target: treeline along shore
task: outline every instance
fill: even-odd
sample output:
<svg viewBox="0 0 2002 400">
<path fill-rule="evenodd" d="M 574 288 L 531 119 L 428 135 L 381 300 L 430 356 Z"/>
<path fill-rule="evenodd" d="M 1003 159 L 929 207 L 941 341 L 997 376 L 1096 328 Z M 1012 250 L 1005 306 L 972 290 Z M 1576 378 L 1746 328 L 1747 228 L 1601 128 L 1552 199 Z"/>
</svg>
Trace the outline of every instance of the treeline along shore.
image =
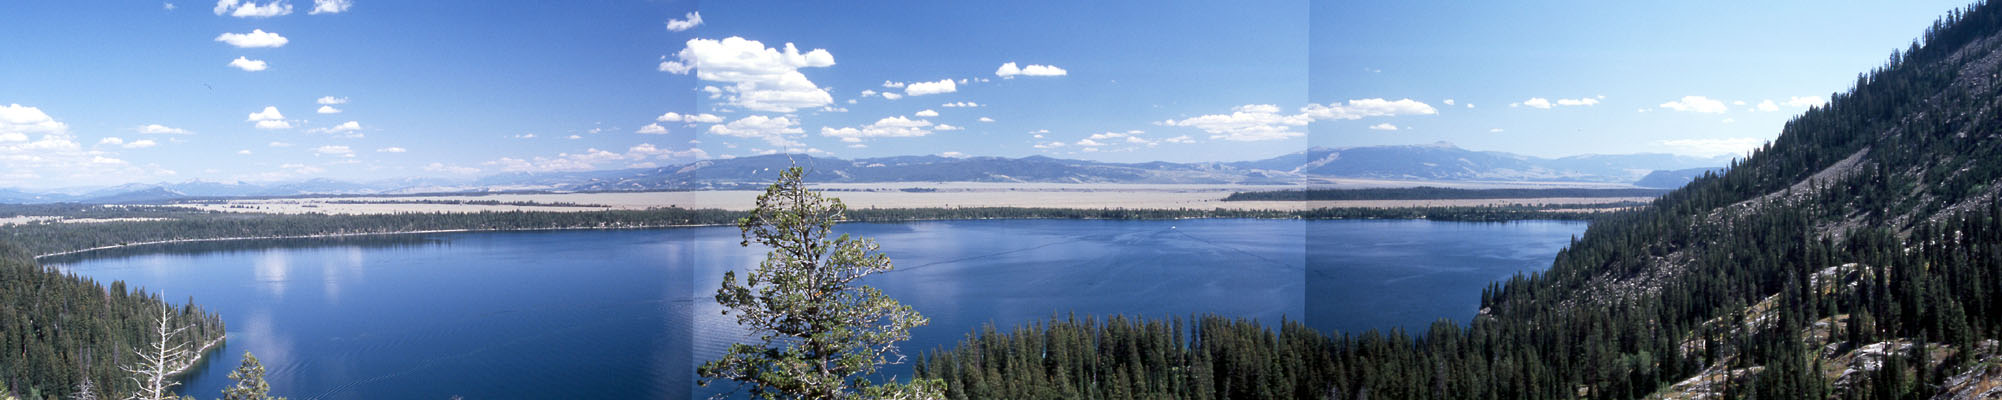
<svg viewBox="0 0 2002 400">
<path fill-rule="evenodd" d="M 40 257 L 150 244 L 249 239 L 328 238 L 386 234 L 569 229 L 630 229 L 725 225 L 734 223 L 744 212 L 731 210 L 667 208 L 573 212 L 520 211 L 457 213 L 417 213 L 360 215 L 226 213 L 151 206 L 45 206 L 0 207 L 0 216 L 61 218 L 53 221 L 34 221 L 0 226 L 0 240 L 11 242 Z M 847 211 L 846 222 L 889 222 L 1014 219 L 1143 220 L 1236 218 L 1243 219 L 1424 219 L 1454 221 L 1586 220 L 1608 216 L 1605 203 L 1586 206 L 1568 205 L 1371 208 L 1329 208 L 1305 210 L 1170 209 L 1087 209 L 988 207 L 978 208 L 866 208 Z M 103 222 L 65 223 L 59 219 L 92 220 Z"/>
</svg>

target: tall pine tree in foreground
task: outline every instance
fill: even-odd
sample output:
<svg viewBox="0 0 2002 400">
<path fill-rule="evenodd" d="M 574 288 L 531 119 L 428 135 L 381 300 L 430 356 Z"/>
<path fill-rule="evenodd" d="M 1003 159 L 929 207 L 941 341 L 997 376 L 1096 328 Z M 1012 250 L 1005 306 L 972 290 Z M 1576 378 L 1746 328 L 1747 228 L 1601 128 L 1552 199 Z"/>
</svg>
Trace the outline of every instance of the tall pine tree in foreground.
<svg viewBox="0 0 2002 400">
<path fill-rule="evenodd" d="M 226 376 L 235 383 L 223 390 L 223 400 L 287 400 L 282 397 L 274 398 L 269 395 L 270 388 L 265 378 L 266 372 L 260 361 L 251 353 L 246 351 L 239 367 Z"/>
<path fill-rule="evenodd" d="M 849 398 L 930 399 L 943 398 L 942 380 L 914 380 L 908 384 L 870 381 L 881 366 L 904 361 L 895 344 L 908 338 L 910 329 L 927 324 L 928 319 L 875 289 L 858 283 L 865 276 L 893 269 L 890 259 L 880 253 L 874 240 L 843 235 L 829 239 L 833 226 L 844 218 L 846 207 L 839 199 L 825 197 L 804 187 L 802 168 L 790 167 L 757 199 L 755 208 L 738 222 L 746 246 L 756 243 L 771 249 L 766 258 L 739 283 L 735 271 L 727 272 L 715 299 L 761 342 L 754 344 L 733 344 L 723 358 L 704 363 L 697 371 L 704 386 L 720 379 L 737 381 L 739 389 L 762 399 L 845 399 Z"/>
</svg>

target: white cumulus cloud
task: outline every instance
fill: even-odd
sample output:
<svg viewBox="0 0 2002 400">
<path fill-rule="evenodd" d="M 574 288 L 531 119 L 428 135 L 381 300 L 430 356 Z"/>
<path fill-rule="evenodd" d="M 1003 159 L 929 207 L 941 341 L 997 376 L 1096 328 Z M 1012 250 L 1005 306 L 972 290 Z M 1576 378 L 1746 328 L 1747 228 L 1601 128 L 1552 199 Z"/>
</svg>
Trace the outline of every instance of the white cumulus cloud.
<svg viewBox="0 0 2002 400">
<path fill-rule="evenodd" d="M 1599 99 L 1587 97 L 1588 98 L 1570 99 L 1559 99 L 1555 102 L 1560 106 L 1591 106 L 1599 103 Z"/>
<path fill-rule="evenodd" d="M 933 82 L 916 82 L 908 84 L 904 89 L 905 94 L 911 96 L 920 96 L 933 94 L 952 93 L 957 91 L 957 84 L 951 79 L 945 79 Z"/>
<path fill-rule="evenodd" d="M 1212 139 L 1235 141 L 1257 141 L 1283 139 L 1303 136 L 1301 132 L 1293 131 L 1292 128 L 1306 125 L 1314 119 L 1312 111 L 1293 115 L 1280 114 L 1277 106 L 1266 104 L 1254 104 L 1235 107 L 1232 113 L 1205 115 L 1178 120 L 1171 119 L 1159 122 L 1160 125 L 1170 126 L 1193 127 L 1209 133 Z"/>
<path fill-rule="evenodd" d="M 339 109 L 331 106 L 323 105 L 315 111 L 320 114 L 337 114 L 343 111 Z"/>
<path fill-rule="evenodd" d="M 240 18 L 264 18 L 291 14 L 293 10 L 292 6 L 284 0 L 273 0 L 262 5 L 257 4 L 255 0 L 244 1 L 236 0 L 219 0 L 213 10 L 216 15 L 227 15 Z"/>
<path fill-rule="evenodd" d="M 215 41 L 223 42 L 238 48 L 272 48 L 281 47 L 288 43 L 288 39 L 276 33 L 266 32 L 258 28 L 249 33 L 224 33 L 215 38 Z"/>
<path fill-rule="evenodd" d="M 804 130 L 798 127 L 798 121 L 789 117 L 772 117 L 760 115 L 750 115 L 725 124 L 711 125 L 707 132 L 711 134 L 736 137 L 762 139 L 774 146 L 789 147 L 803 146 L 803 144 L 788 138 L 791 136 L 804 134 Z"/>
<path fill-rule="evenodd" d="M 995 74 L 1005 79 L 1011 79 L 1016 76 L 1064 76 L 1068 74 L 1066 70 L 1055 66 L 1030 64 L 1026 67 L 1018 67 L 1017 63 L 1013 62 L 1007 62 L 997 68 Z"/>
<path fill-rule="evenodd" d="M 696 114 L 682 114 L 675 112 L 668 112 L 656 118 L 657 122 L 674 122 L 697 123 L 719 123 L 725 119 L 720 116 L 706 113 Z"/>
<path fill-rule="evenodd" d="M 350 138 L 358 138 L 362 136 L 358 133 L 363 127 L 356 121 L 348 121 L 344 123 L 329 127 L 316 128 L 307 130 L 307 133 L 321 133 Z"/>
<path fill-rule="evenodd" d="M 683 19 L 669 19 L 666 24 L 666 30 L 674 32 L 682 32 L 700 26 L 703 22 L 701 15 L 697 12 L 688 12 Z"/>
<path fill-rule="evenodd" d="M 228 63 L 228 66 L 234 67 L 245 71 L 249 71 L 253 72 L 266 70 L 268 66 L 266 62 L 261 60 L 251 60 L 241 56 Z"/>
<path fill-rule="evenodd" d="M 923 117 L 935 117 L 939 115 L 937 111 L 930 109 L 926 109 L 920 111 L 913 114 L 914 116 Z"/>
<path fill-rule="evenodd" d="M 651 123 L 638 129 L 635 133 L 640 134 L 666 134 L 670 132 L 658 123 Z"/>
<path fill-rule="evenodd" d="M 275 106 L 267 106 L 263 110 L 248 114 L 246 121 L 255 122 L 255 126 L 260 129 L 284 129 L 291 128 L 290 124 Z"/>
<path fill-rule="evenodd" d="M 900 116 L 896 116 L 881 119 L 871 124 L 858 127 L 846 127 L 840 128 L 822 127 L 820 135 L 843 138 L 845 142 L 849 139 L 895 137 L 917 137 L 929 135 L 932 131 L 933 123 L 922 119 L 915 120 Z"/>
<path fill-rule="evenodd" d="M 1306 117 L 1316 120 L 1353 120 L 1370 117 L 1389 117 L 1411 115 L 1428 115 L 1437 114 L 1438 110 L 1426 103 L 1410 99 L 1388 100 L 1380 98 L 1350 99 L 1344 103 L 1310 104 L 1300 109 Z"/>
<path fill-rule="evenodd" d="M 833 55 L 822 48 L 801 53 L 792 42 L 785 45 L 783 51 L 767 47 L 761 42 L 733 36 L 722 40 L 690 39 L 673 61 L 662 61 L 659 70 L 677 74 L 694 72 L 698 79 L 731 84 L 716 94 L 726 97 L 726 104 L 754 111 L 777 112 L 792 112 L 799 109 L 825 106 L 833 102 L 831 95 L 808 79 L 799 69 L 835 65 Z"/>
<path fill-rule="evenodd" d="M 314 0 L 315 8 L 309 12 L 309 15 L 330 14 L 335 14 L 347 11 L 352 5 L 352 0 Z"/>
</svg>

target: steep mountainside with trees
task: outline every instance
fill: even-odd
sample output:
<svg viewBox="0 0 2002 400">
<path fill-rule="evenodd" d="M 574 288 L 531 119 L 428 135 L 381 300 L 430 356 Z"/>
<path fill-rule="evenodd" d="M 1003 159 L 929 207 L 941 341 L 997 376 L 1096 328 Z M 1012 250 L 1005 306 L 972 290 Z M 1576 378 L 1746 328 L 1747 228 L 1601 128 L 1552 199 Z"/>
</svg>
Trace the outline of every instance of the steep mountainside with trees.
<svg viewBox="0 0 2002 400">
<path fill-rule="evenodd" d="M 2002 8 L 1985 3 L 1950 13 L 1882 67 L 1859 76 L 1854 87 L 1788 122 L 1778 139 L 1720 173 L 1706 173 L 1647 207 L 1600 220 L 1561 254 L 1548 272 L 1515 278 L 1482 293 L 1483 313 L 1466 326 L 1441 322 L 1425 333 L 1275 333 L 1242 323 L 1218 322 L 1189 329 L 1058 323 L 1007 334 L 987 332 L 956 349 L 932 354 L 920 376 L 946 379 L 953 398 L 1512 398 L 1851 398 L 1858 399 L 1967 398 L 1993 396 L 2002 372 L 2002 246 L 2002 56 Z M 1244 393 L 1244 385 L 1274 373 L 1290 378 L 1294 389 Z M 1025 390 L 1051 381 L 1074 386 L 1055 393 Z M 1247 348 L 1258 357 L 1240 362 L 1218 356 Z"/>
</svg>

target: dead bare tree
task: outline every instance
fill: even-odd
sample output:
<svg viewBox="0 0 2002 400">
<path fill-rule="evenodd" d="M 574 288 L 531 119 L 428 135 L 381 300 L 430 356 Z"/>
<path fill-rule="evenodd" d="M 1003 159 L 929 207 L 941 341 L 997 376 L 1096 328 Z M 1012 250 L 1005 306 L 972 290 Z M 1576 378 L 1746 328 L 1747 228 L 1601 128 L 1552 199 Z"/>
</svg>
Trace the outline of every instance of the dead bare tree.
<svg viewBox="0 0 2002 400">
<path fill-rule="evenodd" d="M 123 368 L 140 389 L 126 398 L 130 400 L 172 400 L 171 388 L 180 384 L 169 378 L 188 366 L 192 360 L 188 342 L 176 339 L 187 327 L 173 324 L 172 315 L 166 302 L 162 301 L 155 332 L 156 336 L 148 348 L 134 350 L 139 359 L 135 365 Z"/>
<path fill-rule="evenodd" d="M 84 377 L 79 383 L 76 389 L 76 392 L 71 395 L 71 400 L 99 400 L 93 381 L 89 377 Z"/>
</svg>

